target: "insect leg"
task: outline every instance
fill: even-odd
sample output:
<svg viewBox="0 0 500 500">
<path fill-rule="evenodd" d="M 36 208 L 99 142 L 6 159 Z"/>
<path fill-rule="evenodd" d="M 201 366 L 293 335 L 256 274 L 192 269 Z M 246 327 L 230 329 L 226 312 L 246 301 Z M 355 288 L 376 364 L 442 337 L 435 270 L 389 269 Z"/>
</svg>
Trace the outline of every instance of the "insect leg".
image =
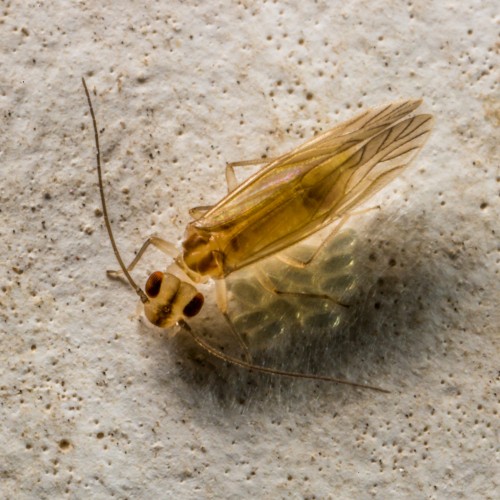
<svg viewBox="0 0 500 500">
<path fill-rule="evenodd" d="M 247 167 L 269 163 L 273 162 L 276 158 L 262 158 L 256 159 L 226 163 L 226 170 L 225 175 L 228 188 L 228 193 L 232 192 L 239 184 L 234 171 L 235 167 Z"/>
<path fill-rule="evenodd" d="M 273 294 L 278 295 L 283 295 L 288 296 L 309 298 L 313 299 L 328 300 L 334 304 L 346 308 L 351 307 L 347 304 L 340 302 L 329 295 L 325 294 L 319 294 L 307 292 L 301 292 L 287 291 L 279 290 L 265 274 L 261 271 L 257 269 L 257 279 L 260 284 L 264 289 Z"/>
<path fill-rule="evenodd" d="M 168 255 L 173 257 L 177 255 L 178 251 L 175 246 L 171 243 L 155 236 L 150 236 L 143 244 L 139 251 L 131 263 L 127 267 L 127 271 L 131 272 L 143 256 L 146 251 L 150 245 L 154 246 L 164 253 Z M 118 271 L 108 270 L 106 274 L 110 277 L 116 277 L 121 275 L 123 271 Z"/>
<path fill-rule="evenodd" d="M 189 209 L 189 213 L 191 217 L 195 220 L 198 219 L 207 213 L 213 206 L 199 206 Z"/>
<path fill-rule="evenodd" d="M 223 315 L 230 328 L 233 335 L 237 340 L 244 353 L 244 357 L 247 362 L 251 362 L 252 358 L 248 346 L 243 339 L 239 333 L 235 328 L 227 312 L 228 307 L 227 294 L 227 289 L 225 280 L 221 279 L 219 280 L 215 280 L 215 289 L 217 306 Z"/>
<path fill-rule="evenodd" d="M 308 259 L 304 261 L 282 253 L 276 256 L 279 260 L 290 266 L 298 268 L 304 268 L 308 266 L 322 250 L 339 232 L 340 230 L 347 221 L 350 218 L 351 214 L 346 214 L 336 221 L 336 225 L 326 238 L 322 241 L 318 247 L 314 252 Z"/>
<path fill-rule="evenodd" d="M 334 228 L 322 242 L 310 257 L 306 260 L 300 260 L 289 255 L 283 254 L 276 254 L 277 259 L 292 267 L 301 268 L 307 267 L 328 244 L 339 232 L 344 225 L 351 217 L 360 215 L 380 208 L 379 205 L 362 210 L 348 213 L 342 216 L 336 223 L 337 224 Z"/>
<path fill-rule="evenodd" d="M 239 184 L 234 171 L 235 167 L 246 167 L 253 166 L 266 163 L 270 163 L 274 161 L 274 158 L 264 158 L 260 159 L 257 159 L 235 162 L 226 163 L 226 170 L 225 174 L 226 178 L 226 182 L 228 187 L 228 193 L 232 192 Z M 189 209 L 189 214 L 193 219 L 197 219 L 201 217 L 214 206 L 200 206 Z"/>
</svg>

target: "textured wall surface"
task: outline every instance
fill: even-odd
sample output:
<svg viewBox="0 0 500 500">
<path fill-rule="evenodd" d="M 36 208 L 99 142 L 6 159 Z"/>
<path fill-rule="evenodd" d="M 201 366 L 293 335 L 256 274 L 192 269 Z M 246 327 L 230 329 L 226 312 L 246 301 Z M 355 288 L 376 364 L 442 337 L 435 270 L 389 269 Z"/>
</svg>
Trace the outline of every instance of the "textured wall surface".
<svg viewBox="0 0 500 500">
<path fill-rule="evenodd" d="M 1 182 L 0 187 L 0 440 L 0 497 L 5 498 L 161 498 L 171 494 L 178 498 L 403 498 L 497 498 L 499 485 L 499 233 L 499 160 L 498 11 L 493 0 L 394 2 L 385 1 L 301 2 L 106 2 L 88 1 L 2 2 L 0 17 Z M 278 154 L 361 110 L 398 99 L 424 97 L 424 110 L 436 115 L 435 131 L 416 161 L 376 198 L 381 208 L 349 220 L 356 242 L 353 302 L 357 304 L 331 335 L 313 340 L 303 331 L 288 351 L 272 345 L 264 355 L 266 363 L 346 377 L 389 389 L 390 395 L 326 383 L 263 376 L 217 362 L 195 347 L 185 333 L 162 332 L 147 325 L 133 291 L 120 281 L 107 279 L 105 270 L 116 268 L 100 209 L 90 117 L 80 79 L 83 75 L 91 87 L 101 135 L 108 203 L 119 247 L 128 261 L 149 234 L 158 233 L 179 246 L 191 206 L 214 204 L 225 193 L 224 162 Z M 216 308 L 210 302 L 194 328 L 216 343 L 223 326 Z M 134 273 L 141 285 L 149 270 L 167 267 L 169 258 L 152 250 Z"/>
</svg>

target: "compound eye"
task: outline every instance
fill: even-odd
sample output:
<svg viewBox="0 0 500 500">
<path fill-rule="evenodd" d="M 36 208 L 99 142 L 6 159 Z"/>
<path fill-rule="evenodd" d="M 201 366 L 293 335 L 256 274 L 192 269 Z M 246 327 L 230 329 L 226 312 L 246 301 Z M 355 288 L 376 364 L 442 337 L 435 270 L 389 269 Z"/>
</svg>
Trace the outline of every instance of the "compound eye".
<svg viewBox="0 0 500 500">
<path fill-rule="evenodd" d="M 193 317 L 198 314 L 202 307 L 204 302 L 204 298 L 201 293 L 197 293 L 191 301 L 184 307 L 183 312 L 184 317 Z"/>
<path fill-rule="evenodd" d="M 145 287 L 145 291 L 149 298 L 155 298 L 159 293 L 163 279 L 165 273 L 157 271 L 150 275 L 146 283 Z"/>
</svg>

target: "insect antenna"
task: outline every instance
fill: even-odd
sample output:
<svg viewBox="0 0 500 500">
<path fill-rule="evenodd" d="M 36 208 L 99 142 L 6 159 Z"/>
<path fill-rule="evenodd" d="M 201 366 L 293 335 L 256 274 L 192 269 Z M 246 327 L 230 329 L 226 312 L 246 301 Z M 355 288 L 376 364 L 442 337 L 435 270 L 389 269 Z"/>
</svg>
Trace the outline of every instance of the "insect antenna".
<svg viewBox="0 0 500 500">
<path fill-rule="evenodd" d="M 180 320 L 178 324 L 189 333 L 195 342 L 203 349 L 213 356 L 229 363 L 246 369 L 250 371 L 254 371 L 292 378 L 296 378 L 309 379 L 334 383 L 352 386 L 364 389 L 368 389 L 384 393 L 390 393 L 390 391 L 378 387 L 338 378 L 321 375 L 307 373 L 293 372 L 266 367 L 259 365 L 255 365 L 226 354 L 215 348 L 208 343 L 194 332 L 188 324 L 184 320 Z"/>
<path fill-rule="evenodd" d="M 99 189 L 104 220 L 108 234 L 115 256 L 124 275 L 131 286 L 140 298 L 143 304 L 150 301 L 144 292 L 135 282 L 128 271 L 122 259 L 116 244 L 108 215 L 104 192 L 102 176 L 101 159 L 99 137 L 97 125 L 94 110 L 92 104 L 90 95 L 84 78 L 82 76 L 82 82 L 88 102 L 93 125 L 96 150 L 96 157 Z"/>
</svg>

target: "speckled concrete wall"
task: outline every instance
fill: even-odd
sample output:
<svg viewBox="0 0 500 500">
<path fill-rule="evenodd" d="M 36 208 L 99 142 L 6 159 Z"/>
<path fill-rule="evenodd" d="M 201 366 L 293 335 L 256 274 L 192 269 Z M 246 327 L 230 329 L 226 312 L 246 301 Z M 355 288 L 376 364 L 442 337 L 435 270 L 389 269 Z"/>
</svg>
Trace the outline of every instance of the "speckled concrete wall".
<svg viewBox="0 0 500 500">
<path fill-rule="evenodd" d="M 2 2 L 0 20 L 1 183 L 0 362 L 1 498 L 498 498 L 499 476 L 499 162 L 498 9 L 493 1 L 433 2 L 346 1 L 342 2 L 99 2 L 93 0 L 77 2 Z M 320 372 L 362 381 L 391 390 L 388 395 L 339 385 L 259 375 L 219 363 L 195 347 L 185 333 L 161 332 L 145 324 L 135 294 L 120 281 L 107 279 L 104 271 L 116 267 L 101 215 L 90 118 L 80 79 L 84 75 L 92 91 L 101 134 L 107 196 L 118 244 L 127 261 L 152 232 L 180 245 L 192 206 L 213 204 L 225 193 L 224 162 L 276 155 L 361 110 L 398 99 L 424 97 L 424 110 L 436 116 L 435 130 L 418 159 L 371 203 L 382 206 L 348 221 L 353 240 L 350 309 L 329 335 L 314 338 L 304 331 L 287 343 L 280 336 L 258 356 L 269 365 Z M 220 347 L 223 324 L 212 300 L 192 328 Z M 152 251 L 134 274 L 141 284 L 151 269 L 167 267 L 168 258 Z"/>
</svg>

